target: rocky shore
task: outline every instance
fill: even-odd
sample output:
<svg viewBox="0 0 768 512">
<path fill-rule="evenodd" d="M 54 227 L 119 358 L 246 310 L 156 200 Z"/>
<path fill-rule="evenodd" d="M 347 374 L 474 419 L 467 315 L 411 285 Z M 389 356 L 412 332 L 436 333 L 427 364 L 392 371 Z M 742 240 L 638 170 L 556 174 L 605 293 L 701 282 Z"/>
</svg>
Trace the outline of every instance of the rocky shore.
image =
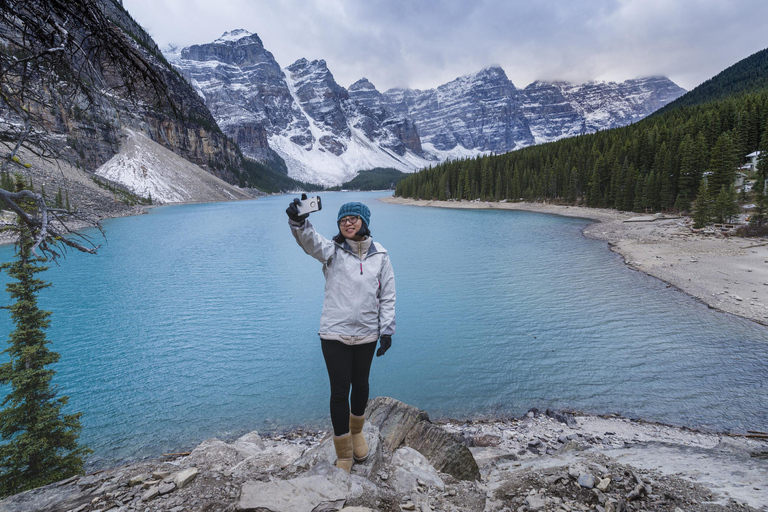
<svg viewBox="0 0 768 512">
<path fill-rule="evenodd" d="M 212 438 L 188 453 L 174 454 L 73 478 L 0 501 L 1 512 L 249 511 L 253 512 L 390 511 L 564 511 L 673 511 L 768 510 L 768 445 L 765 440 L 706 433 L 613 417 L 597 417 L 561 412 L 532 410 L 520 419 L 433 423 L 426 412 L 384 396 L 369 402 L 364 432 L 372 454 L 365 463 L 354 465 L 351 476 L 333 466 L 335 457 L 330 433 L 299 430 L 266 436 L 253 432 L 228 442 Z"/>
<path fill-rule="evenodd" d="M 768 326 L 768 240 L 742 238 L 720 230 L 693 230 L 690 219 L 657 215 L 641 215 L 613 210 L 526 202 L 436 201 L 416 200 L 394 197 L 389 197 L 380 200 L 396 204 L 450 208 L 519 210 L 583 218 L 597 221 L 584 229 L 585 236 L 606 241 L 610 249 L 623 257 L 627 266 L 662 280 L 717 310 L 740 316 Z"/>
</svg>

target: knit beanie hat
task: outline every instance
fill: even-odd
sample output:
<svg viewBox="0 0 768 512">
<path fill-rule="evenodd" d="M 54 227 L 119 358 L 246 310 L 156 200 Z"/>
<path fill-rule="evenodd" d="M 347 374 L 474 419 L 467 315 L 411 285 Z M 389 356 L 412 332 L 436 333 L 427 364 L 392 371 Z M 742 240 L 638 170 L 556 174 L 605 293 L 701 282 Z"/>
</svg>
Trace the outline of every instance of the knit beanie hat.
<svg viewBox="0 0 768 512">
<path fill-rule="evenodd" d="M 353 215 L 360 217 L 365 222 L 366 226 L 370 226 L 370 219 L 371 213 L 369 208 L 365 204 L 358 202 L 350 202 L 341 206 L 337 218 L 337 224 L 343 217 Z"/>
</svg>

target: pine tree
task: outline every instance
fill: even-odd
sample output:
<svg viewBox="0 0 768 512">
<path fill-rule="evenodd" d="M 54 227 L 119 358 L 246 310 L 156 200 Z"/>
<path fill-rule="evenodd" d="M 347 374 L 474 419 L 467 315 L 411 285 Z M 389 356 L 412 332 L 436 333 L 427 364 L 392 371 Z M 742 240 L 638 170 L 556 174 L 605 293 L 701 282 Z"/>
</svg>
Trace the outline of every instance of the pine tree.
<svg viewBox="0 0 768 512">
<path fill-rule="evenodd" d="M 750 217 L 749 224 L 754 227 L 762 227 L 766 222 L 766 214 L 768 205 L 766 199 L 766 194 L 761 190 L 757 192 L 756 191 L 755 206 L 753 213 Z"/>
<path fill-rule="evenodd" d="M 719 223 L 727 223 L 732 221 L 739 213 L 739 208 L 736 202 L 736 193 L 734 188 L 732 185 L 729 187 L 722 187 L 715 200 L 713 212 L 714 216 Z"/>
<path fill-rule="evenodd" d="M 15 261 L 0 266 L 14 280 L 5 286 L 15 303 L 3 308 L 10 310 L 15 329 L 9 336 L 9 347 L 3 352 L 8 354 L 10 360 L 0 366 L 0 385 L 7 386 L 10 391 L 0 405 L 0 434 L 4 442 L 0 447 L 0 497 L 10 495 L 57 481 L 83 472 L 83 459 L 91 450 L 78 445 L 77 440 L 81 427 L 79 419 L 82 414 L 63 414 L 61 410 L 68 400 L 67 396 L 57 397 L 57 388 L 50 383 L 55 372 L 49 367 L 60 358 L 59 353 L 49 350 L 45 330 L 50 324 L 50 312 L 39 309 L 37 303 L 37 292 L 51 285 L 34 276 L 48 269 L 32 253 L 33 238 L 28 228 L 19 221 L 15 229 L 19 234 Z"/>
<path fill-rule="evenodd" d="M 693 227 L 699 229 L 705 227 L 710 222 L 712 213 L 711 212 L 713 206 L 711 196 L 710 196 L 706 180 L 702 180 L 696 200 L 692 216 L 694 221 Z"/>
</svg>

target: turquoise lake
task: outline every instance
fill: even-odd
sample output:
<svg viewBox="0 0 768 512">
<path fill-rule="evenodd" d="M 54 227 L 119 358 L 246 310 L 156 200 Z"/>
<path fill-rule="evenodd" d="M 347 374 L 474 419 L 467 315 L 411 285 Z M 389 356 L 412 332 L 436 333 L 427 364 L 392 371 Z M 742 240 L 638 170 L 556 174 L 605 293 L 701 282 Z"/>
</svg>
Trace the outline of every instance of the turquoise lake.
<svg viewBox="0 0 768 512">
<path fill-rule="evenodd" d="M 322 193 L 324 210 L 310 217 L 320 233 L 332 237 L 340 204 L 360 200 L 372 207 L 372 236 L 389 250 L 397 284 L 397 329 L 390 352 L 373 362 L 371 396 L 388 395 L 426 410 L 432 418 L 522 415 L 532 407 L 607 413 L 713 430 L 768 430 L 768 327 L 715 311 L 660 281 L 631 270 L 602 242 L 585 238 L 580 232 L 590 221 L 524 212 L 423 208 L 382 203 L 376 199 L 392 193 Z M 271 431 L 300 426 L 329 429 L 327 376 L 317 334 L 323 291 L 322 266 L 299 248 L 289 231 L 285 212 L 289 195 L 242 202 L 172 206 L 153 209 L 151 214 L 105 221 L 107 238 L 96 256 L 71 253 L 42 276 L 54 286 L 42 293 L 41 306 L 53 312 L 49 338 L 62 357 L 55 367 L 60 393 L 71 397 L 67 411 L 83 411 L 81 440 L 95 451 L 89 463 L 99 465 L 187 449 L 210 437 L 230 438 L 252 430 Z M 5 340 L 12 327 L 8 312 L 1 312 L 0 333 Z M 13 258 L 13 247 L 0 247 L 0 262 Z M 0 305 L 8 305 L 7 292 Z"/>
</svg>

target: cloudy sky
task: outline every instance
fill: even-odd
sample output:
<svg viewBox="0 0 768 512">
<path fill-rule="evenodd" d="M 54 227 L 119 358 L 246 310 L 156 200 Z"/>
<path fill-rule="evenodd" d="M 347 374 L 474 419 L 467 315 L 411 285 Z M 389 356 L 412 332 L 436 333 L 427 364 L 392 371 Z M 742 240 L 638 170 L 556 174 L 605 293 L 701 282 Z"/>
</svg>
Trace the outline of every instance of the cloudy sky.
<svg viewBox="0 0 768 512">
<path fill-rule="evenodd" d="M 621 80 L 659 74 L 668 76 L 679 85 L 689 90 L 736 62 L 768 46 L 768 1 L 756 0 L 123 0 L 124 6 L 162 47 L 170 43 L 186 46 L 214 41 L 225 31 L 242 28 L 256 33 L 283 68 L 300 58 L 324 59 L 339 84 L 346 87 L 362 77 L 368 77 L 381 92 L 392 87 L 431 88 L 494 64 L 501 65 L 515 85 L 521 88 L 538 79 L 560 79 L 578 83 L 590 80 Z"/>
</svg>

